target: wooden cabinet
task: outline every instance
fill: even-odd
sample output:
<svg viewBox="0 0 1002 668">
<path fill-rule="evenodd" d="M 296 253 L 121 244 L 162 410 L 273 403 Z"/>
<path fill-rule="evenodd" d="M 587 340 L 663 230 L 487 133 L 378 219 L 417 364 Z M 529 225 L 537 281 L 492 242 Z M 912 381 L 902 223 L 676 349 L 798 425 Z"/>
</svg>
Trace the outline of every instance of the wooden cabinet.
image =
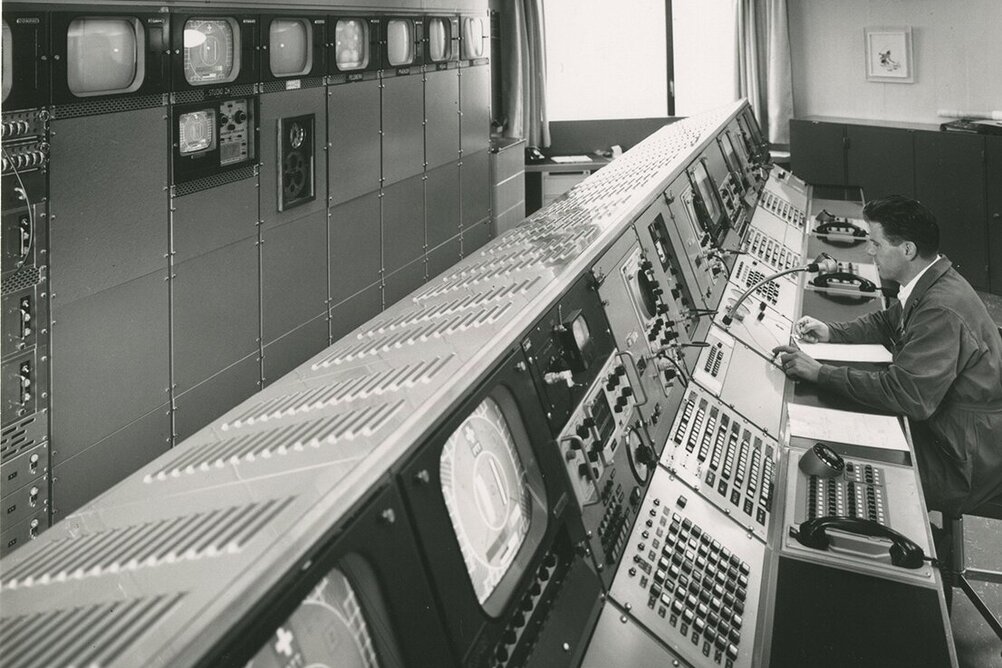
<svg viewBox="0 0 1002 668">
<path fill-rule="evenodd" d="M 912 170 L 914 159 L 913 131 L 856 125 L 846 125 L 846 147 L 847 185 L 861 186 L 867 199 L 874 199 L 897 193 L 909 197 L 915 197 L 915 182 Z"/>
<path fill-rule="evenodd" d="M 1002 137 L 942 132 L 933 124 L 892 123 L 824 117 L 791 120 L 791 166 L 794 173 L 814 185 L 860 186 L 868 200 L 896 193 L 919 199 L 935 213 L 940 224 L 942 250 L 975 288 L 1002 295 Z"/>
<path fill-rule="evenodd" d="M 992 136 L 986 138 L 986 180 L 987 202 L 988 238 L 990 292 L 995 294 L 1002 295 L 1002 136 Z"/>
<path fill-rule="evenodd" d="M 918 132 L 915 137 L 915 181 L 918 198 L 935 213 L 940 227 L 941 251 L 953 261 L 956 267 L 975 288 L 988 290 L 987 219 L 985 208 L 984 137 L 972 134 L 957 135 L 939 132 Z"/>
<path fill-rule="evenodd" d="M 845 124 L 818 121 L 792 119 L 790 123 L 791 149 L 791 169 L 795 174 L 809 183 L 817 185 L 846 185 L 845 138 Z"/>
</svg>

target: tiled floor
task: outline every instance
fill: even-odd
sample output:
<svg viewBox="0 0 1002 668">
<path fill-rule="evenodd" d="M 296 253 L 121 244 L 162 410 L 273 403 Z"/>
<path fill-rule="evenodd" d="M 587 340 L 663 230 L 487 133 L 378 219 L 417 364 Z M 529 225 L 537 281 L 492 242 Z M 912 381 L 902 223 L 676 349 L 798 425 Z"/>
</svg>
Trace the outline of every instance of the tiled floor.
<svg viewBox="0 0 1002 668">
<path fill-rule="evenodd" d="M 951 621 L 960 667 L 968 668 L 1002 667 L 1002 642 L 996 636 L 961 590 L 954 589 Z M 965 522 L 966 561 L 968 566 L 1002 571 L 1002 521 L 975 517 L 966 517 Z M 1002 619 L 1002 584 L 975 582 L 973 586 L 996 617 Z M 1002 296 L 981 293 L 992 318 L 1002 327 Z"/>
</svg>

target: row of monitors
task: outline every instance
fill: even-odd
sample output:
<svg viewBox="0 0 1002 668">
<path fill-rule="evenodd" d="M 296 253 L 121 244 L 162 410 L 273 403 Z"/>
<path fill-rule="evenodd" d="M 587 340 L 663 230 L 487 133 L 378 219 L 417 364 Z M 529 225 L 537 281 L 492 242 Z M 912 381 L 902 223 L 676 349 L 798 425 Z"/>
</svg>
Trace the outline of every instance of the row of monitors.
<svg viewBox="0 0 1002 668">
<path fill-rule="evenodd" d="M 169 14 L 125 11 L 81 11 L 34 12 L 5 11 L 2 23 L 3 105 L 8 109 L 42 106 L 48 103 L 48 63 L 52 70 L 52 102 L 57 104 L 131 95 L 146 95 L 224 85 L 253 83 L 334 74 L 356 74 L 369 71 L 485 58 L 488 54 L 489 22 L 486 16 L 352 16 L 260 15 L 210 11 L 180 11 Z"/>
</svg>

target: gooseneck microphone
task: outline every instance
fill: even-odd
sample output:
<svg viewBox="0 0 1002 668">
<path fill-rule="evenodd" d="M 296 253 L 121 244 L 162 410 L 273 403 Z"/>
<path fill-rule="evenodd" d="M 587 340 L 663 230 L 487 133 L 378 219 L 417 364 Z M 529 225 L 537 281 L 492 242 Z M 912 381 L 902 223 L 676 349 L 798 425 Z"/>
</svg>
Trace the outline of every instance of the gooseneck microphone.
<svg viewBox="0 0 1002 668">
<path fill-rule="evenodd" d="M 722 324 L 726 327 L 733 323 L 734 315 L 739 307 L 748 296 L 763 285 L 785 275 L 798 272 L 825 273 L 830 273 L 838 270 L 838 261 L 826 253 L 822 252 L 816 257 L 814 261 L 803 266 L 795 267 L 778 272 L 764 278 L 750 287 L 729 307 L 721 318 Z"/>
</svg>

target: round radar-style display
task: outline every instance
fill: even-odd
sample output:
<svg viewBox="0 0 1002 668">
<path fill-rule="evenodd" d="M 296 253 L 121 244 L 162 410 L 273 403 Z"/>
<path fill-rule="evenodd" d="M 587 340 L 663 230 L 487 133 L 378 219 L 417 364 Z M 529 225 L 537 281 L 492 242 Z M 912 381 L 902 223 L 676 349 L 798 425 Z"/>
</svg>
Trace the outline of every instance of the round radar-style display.
<svg viewBox="0 0 1002 668">
<path fill-rule="evenodd" d="M 358 598 L 350 582 L 340 570 L 334 569 L 308 594 L 284 624 L 279 627 L 269 641 L 245 668 L 286 668 L 290 666 L 308 666 L 312 668 L 378 668 L 379 664 L 372 639 Z"/>
<path fill-rule="evenodd" d="M 484 603 L 510 568 L 529 530 L 531 513 L 531 498 L 525 470 L 504 414 L 496 401 L 488 397 L 463 421 L 444 445 L 440 460 L 441 487 L 447 508 L 468 572 L 479 602 Z"/>
<path fill-rule="evenodd" d="M 592 339 L 587 322 L 583 316 L 580 316 L 572 322 L 571 327 L 575 343 L 579 351 L 584 351 Z"/>
</svg>

